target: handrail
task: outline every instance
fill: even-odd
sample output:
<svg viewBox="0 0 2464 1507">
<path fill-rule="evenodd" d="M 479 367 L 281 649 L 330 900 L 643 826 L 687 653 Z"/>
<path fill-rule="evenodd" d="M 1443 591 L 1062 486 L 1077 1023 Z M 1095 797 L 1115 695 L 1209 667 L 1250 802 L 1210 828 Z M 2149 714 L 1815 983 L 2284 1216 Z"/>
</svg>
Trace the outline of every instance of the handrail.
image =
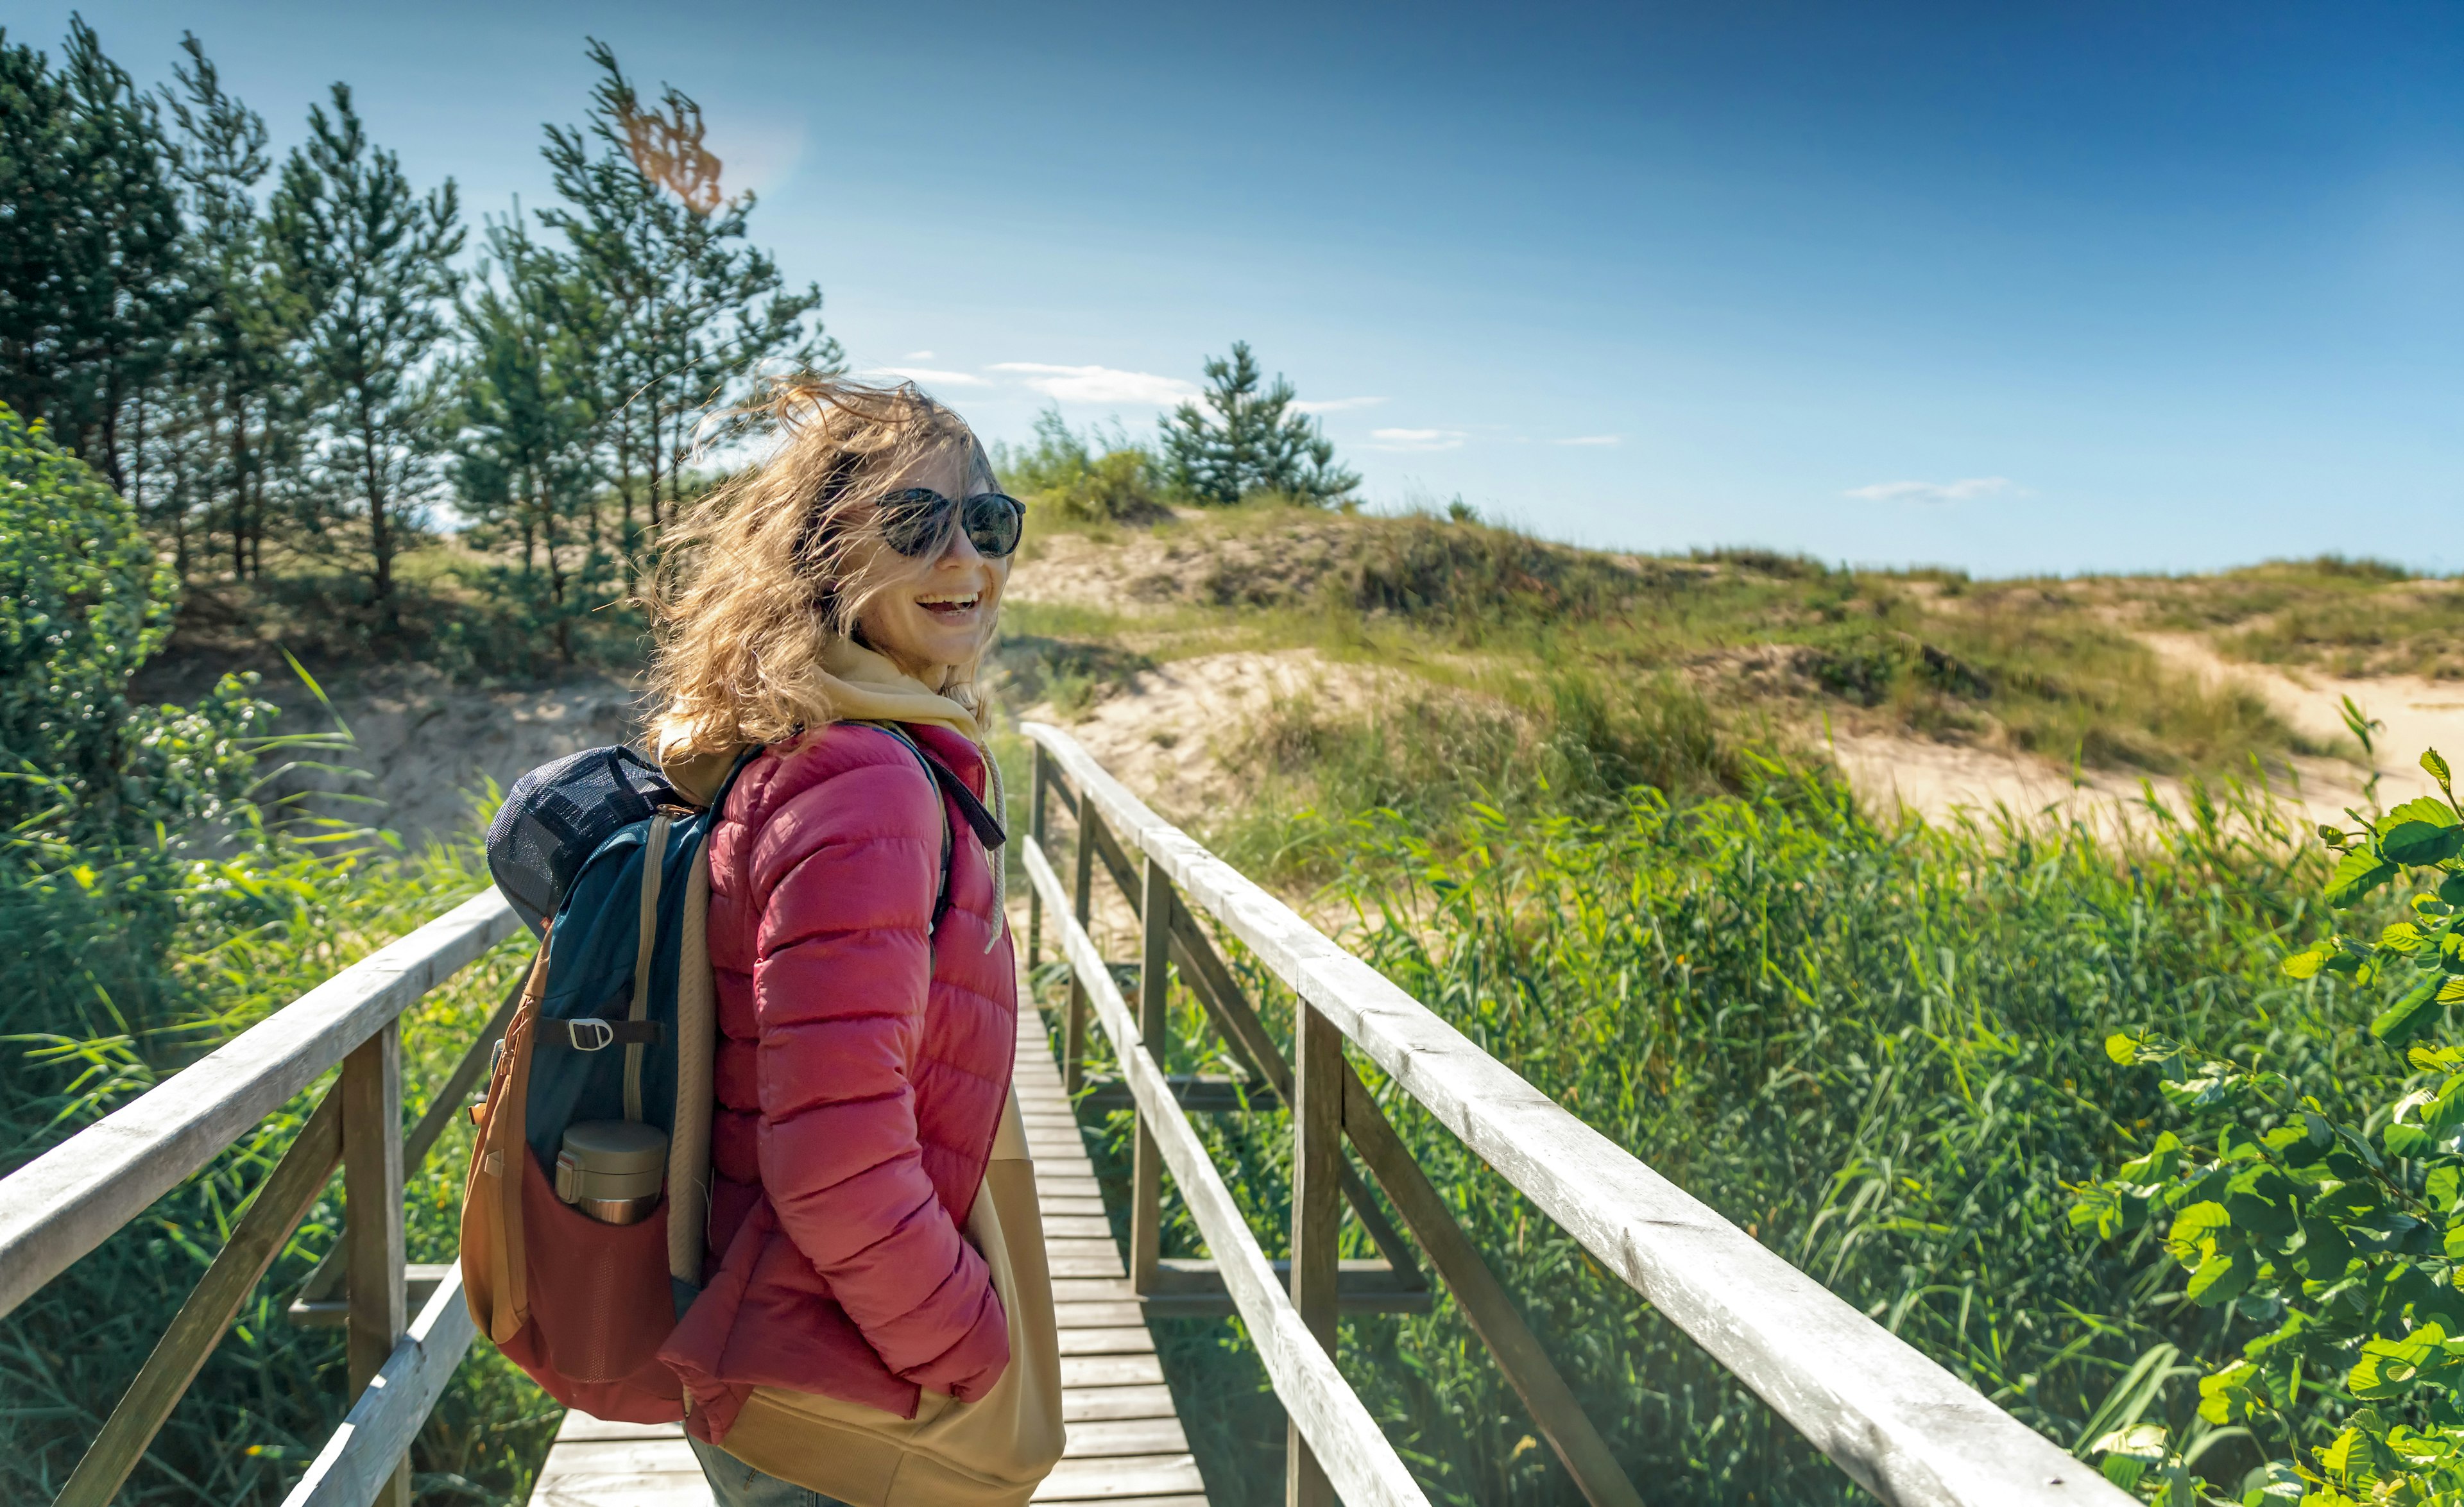
<svg viewBox="0 0 2464 1507">
<path fill-rule="evenodd" d="M 1334 1486 L 1353 1507 L 1427 1507 L 1427 1500 L 1359 1398 L 1346 1384 L 1277 1278 L 1156 1062 L 1091 939 L 1075 920 L 1063 923 L 1062 944 L 1114 1047 L 1144 1121 L 1221 1269 L 1276 1390 Z M 1051 906 L 1065 899 L 1059 879 L 1038 848 L 1029 845 L 1022 854 L 1029 876 Z"/>
<path fill-rule="evenodd" d="M 1115 838 L 1147 860 L 1470 1148 L 1773 1408 L 1862 1487 L 1893 1507 L 2036 1507 L 2087 1502 L 2122 1507 L 2131 1500 L 2095 1471 L 2028 1428 L 1553 1102 L 1357 957 L 1143 804 L 1062 729 L 1028 721 L 1021 730 L 1052 760 Z M 1072 979 L 1099 997 L 1109 977 L 1074 965 Z M 1066 917 L 1056 877 L 1046 904 Z"/>
<path fill-rule="evenodd" d="M 4 1316 L 303 1089 L 429 991 L 513 933 L 520 922 L 493 887 L 347 968 L 148 1092 L 0 1179 L 0 1316 Z"/>
<path fill-rule="evenodd" d="M 253 1190 L 246 1212 L 60 1491 L 58 1507 L 102 1507 L 113 1498 L 339 1163 L 342 1168 L 344 1218 L 336 1275 L 347 1282 L 347 1376 L 356 1400 L 344 1423 L 293 1496 L 322 1503 L 409 1502 L 405 1452 L 473 1336 L 457 1276 L 442 1284 L 414 1323 L 405 1322 L 404 1183 L 474 1075 L 513 1001 L 510 996 L 452 1070 L 407 1147 L 401 1125 L 400 1016 L 421 997 L 521 928 L 510 906 L 493 887 L 347 968 L 131 1103 L 0 1180 L 0 1315 L 5 1315 L 329 1070 L 342 1070 L 274 1169 Z"/>
</svg>

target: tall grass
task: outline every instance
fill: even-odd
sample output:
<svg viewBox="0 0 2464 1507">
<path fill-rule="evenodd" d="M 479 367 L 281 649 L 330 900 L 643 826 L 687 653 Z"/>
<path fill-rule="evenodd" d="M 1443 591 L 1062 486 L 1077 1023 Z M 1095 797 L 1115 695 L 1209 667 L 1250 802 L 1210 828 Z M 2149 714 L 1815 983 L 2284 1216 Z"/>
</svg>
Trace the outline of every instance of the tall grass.
<svg viewBox="0 0 2464 1507">
<path fill-rule="evenodd" d="M 2083 829 L 2022 823 L 1881 827 L 1859 814 L 1833 778 L 1741 754 L 1741 789 L 1679 802 L 1639 788 L 1604 814 L 1464 803 L 1445 815 L 1374 810 L 1344 823 L 1339 867 L 1316 905 L 1350 916 L 1344 941 L 1537 1086 L 2035 1428 L 2067 1447 L 2131 1362 L 2161 1342 L 2204 1359 L 2232 1349 L 2241 1319 L 2189 1305 L 2143 1253 L 2102 1247 L 2066 1224 L 2064 1184 L 2096 1176 L 2172 1122 L 2147 1083 L 2105 1059 L 2101 1036 L 2132 1023 L 2258 1052 L 2332 1105 L 2399 1065 L 2367 1043 L 2356 1004 L 2333 987 L 2287 982 L 2275 969 L 2314 868 L 2259 793 L 2222 786 L 2120 847 Z M 1506 1281 L 1633 1476 L 1668 1502 L 1831 1503 L 1857 1497 L 1847 1479 L 1401 1095 L 1384 1096 L 1409 1145 Z M 1346 1319 L 1342 1365 L 1435 1498 L 1455 1503 L 1568 1503 L 1579 1499 L 1451 1302 L 1429 1315 Z M 1282 1426 L 1235 1323 L 1168 1325 L 1164 1352 L 1215 1500 L 1264 1503 L 1279 1491 Z M 1270 1252 L 1288 1226 L 1286 1125 L 1263 1113 L 1213 1120 L 1201 1128 Z M 1288 1031 L 1289 997 L 1245 961 L 1240 966 L 1277 1031 Z M 1177 1016 L 1182 1069 L 1217 1052 L 1186 1002 Z M 1126 1174 L 1126 1115 L 1110 1124 L 1105 1171 Z M 1174 1207 L 1167 1254 L 1196 1254 L 1196 1230 Z M 2166 1400 L 2180 1424 L 2197 1399 L 2180 1393 Z"/>
<path fill-rule="evenodd" d="M 0 1172 L 147 1089 L 367 951 L 473 893 L 485 880 L 467 847 L 407 856 L 380 845 L 339 858 L 276 841 L 251 859 L 204 862 L 176 872 L 172 894 L 129 894 L 127 884 L 164 884 L 159 864 L 13 872 L 0 890 L 0 934 L 13 979 L 0 1014 Z M 316 1097 L 305 1093 L 0 1321 L 0 1500 L 50 1500 L 232 1229 L 244 1200 L 290 1144 Z M 341 1210 L 337 1179 L 288 1243 L 118 1498 L 124 1503 L 275 1503 L 341 1420 L 346 1402 L 341 1331 L 297 1329 L 282 1315 L 303 1278 L 340 1235 Z M 464 1365 L 412 1452 L 415 1489 L 424 1503 L 508 1503 L 521 1500 L 561 1410 L 484 1344 Z M 405 1111 L 413 1119 L 501 994 L 519 960 L 509 947 L 422 1001 L 405 1019 Z M 455 1126 L 408 1186 L 410 1259 L 451 1258 L 469 1127 Z"/>
</svg>

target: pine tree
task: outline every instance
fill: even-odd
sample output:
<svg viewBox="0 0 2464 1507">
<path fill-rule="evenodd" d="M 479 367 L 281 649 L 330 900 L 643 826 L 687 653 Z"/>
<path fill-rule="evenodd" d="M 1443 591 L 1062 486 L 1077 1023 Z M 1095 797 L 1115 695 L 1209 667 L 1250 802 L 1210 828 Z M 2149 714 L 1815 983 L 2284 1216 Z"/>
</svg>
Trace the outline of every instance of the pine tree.
<svg viewBox="0 0 2464 1507">
<path fill-rule="evenodd" d="M 128 483 L 123 422 L 130 404 L 167 358 L 172 337 L 187 316 L 191 295 L 184 280 L 180 219 L 156 111 L 124 72 L 102 54 L 95 30 L 74 16 L 60 69 L 55 74 L 42 53 L 0 39 L 0 401 L 36 419 L 123 491 Z"/>
<path fill-rule="evenodd" d="M 435 488 L 443 404 L 451 393 L 432 364 L 450 330 L 446 312 L 459 281 L 451 260 L 465 244 L 453 182 L 421 198 L 411 187 L 394 153 L 370 146 L 346 84 L 332 88 L 333 111 L 311 107 L 309 142 L 287 159 L 270 207 L 271 237 L 285 292 L 297 304 L 299 352 L 315 435 L 307 457 L 306 514 L 316 536 L 364 557 L 380 625 L 389 630 L 398 620 L 392 568 Z"/>
<path fill-rule="evenodd" d="M 1209 384 L 1202 398 L 1211 414 L 1189 401 L 1160 422 L 1165 469 L 1176 489 L 1202 502 L 1227 506 L 1254 493 L 1274 493 L 1321 505 L 1347 494 L 1360 484 L 1357 474 L 1335 465 L 1333 444 L 1325 438 L 1316 420 L 1292 408 L 1295 391 L 1281 374 L 1262 390 L 1262 372 L 1245 341 L 1235 341 L 1228 358 L 1207 360 L 1203 369 Z"/>
<path fill-rule="evenodd" d="M 534 593 L 543 573 L 546 610 L 561 660 L 573 661 L 572 623 L 606 576 L 595 491 L 602 481 L 597 337 L 606 327 L 600 297 L 566 259 L 530 239 L 517 207 L 514 218 L 491 225 L 487 237 L 492 269 L 462 309 L 469 347 L 461 383 L 462 436 L 453 465 L 457 491 L 482 545 L 520 538 L 522 590 Z"/>
<path fill-rule="evenodd" d="M 543 153 L 564 205 L 541 212 L 541 222 L 564 234 L 583 277 L 604 294 L 606 327 L 602 335 L 605 432 L 627 544 L 656 530 L 687 486 L 685 472 L 705 419 L 741 401 L 766 367 L 835 372 L 841 365 L 841 348 L 820 327 L 820 289 L 789 290 L 771 256 L 746 243 L 755 195 L 723 196 L 721 162 L 708 149 L 700 107 L 671 86 L 649 108 L 606 44 L 593 39 L 588 54 L 602 71 L 585 125 L 548 128 Z"/>
<path fill-rule="evenodd" d="M 162 104 L 179 127 L 168 147 L 187 219 L 187 254 L 197 295 L 194 311 L 149 407 L 165 480 L 160 499 L 145 511 L 156 526 L 169 525 L 182 576 L 191 571 L 190 526 L 201 534 L 199 555 L 209 549 L 216 527 L 229 531 L 232 579 L 258 575 L 272 513 L 268 474 L 275 465 L 294 458 L 287 300 L 269 260 L 266 227 L 253 192 L 272 166 L 263 118 L 225 92 L 215 67 L 191 33 L 181 43 L 187 61 L 173 68 L 178 89 L 162 91 Z"/>
</svg>

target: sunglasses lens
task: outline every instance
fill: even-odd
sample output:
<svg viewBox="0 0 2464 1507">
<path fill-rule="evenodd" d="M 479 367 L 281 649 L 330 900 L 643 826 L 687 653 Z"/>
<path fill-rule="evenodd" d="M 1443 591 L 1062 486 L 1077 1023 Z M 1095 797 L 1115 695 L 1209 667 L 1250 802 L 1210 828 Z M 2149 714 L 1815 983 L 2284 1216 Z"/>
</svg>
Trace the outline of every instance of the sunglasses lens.
<svg viewBox="0 0 2464 1507">
<path fill-rule="evenodd" d="M 940 494 L 928 489 L 910 489 L 885 496 L 879 506 L 878 514 L 884 540 L 902 556 L 914 557 L 928 553 L 938 542 L 951 503 Z"/>
<path fill-rule="evenodd" d="M 1004 493 L 987 492 L 969 497 L 964 508 L 963 524 L 966 535 L 978 552 L 988 558 L 1005 557 L 1015 552 L 1022 538 L 1023 506 Z"/>
</svg>

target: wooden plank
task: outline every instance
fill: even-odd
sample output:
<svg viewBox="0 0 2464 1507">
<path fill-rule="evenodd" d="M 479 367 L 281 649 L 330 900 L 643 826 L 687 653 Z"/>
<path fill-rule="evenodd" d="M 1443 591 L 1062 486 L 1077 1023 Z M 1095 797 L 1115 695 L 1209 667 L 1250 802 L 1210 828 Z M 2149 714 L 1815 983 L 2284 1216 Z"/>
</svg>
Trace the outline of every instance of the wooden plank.
<svg viewBox="0 0 2464 1507">
<path fill-rule="evenodd" d="M 1084 1387 L 1114 1387 L 1163 1383 L 1164 1379 L 1157 1357 L 1149 1354 L 1115 1356 L 1064 1356 L 1061 1363 L 1064 1389 Z"/>
<path fill-rule="evenodd" d="M 1177 1416 L 1168 1387 L 1160 1383 L 1099 1387 L 1086 1387 L 1064 1389 L 1064 1417 L 1066 1425 L 1090 1421 Z"/>
<path fill-rule="evenodd" d="M 1208 1497 L 1196 1494 L 1171 1494 L 1130 1498 L 1037 1498 L 1038 1507 L 1078 1507 L 1082 1504 L 1102 1501 L 1105 1507 L 1209 1507 Z"/>
<path fill-rule="evenodd" d="M 328 1093 L 258 1188 L 225 1246 L 185 1302 L 62 1488 L 55 1507 L 102 1507 L 113 1499 L 248 1298 L 321 1191 L 341 1151 L 341 1107 L 335 1095 Z"/>
<path fill-rule="evenodd" d="M 1062 1355 L 1154 1353 L 1155 1346 L 1152 1336 L 1142 1320 L 1134 1324 L 1112 1326 L 1062 1326 L 1057 1334 Z"/>
<path fill-rule="evenodd" d="M 600 1419 L 578 1409 L 568 1409 L 554 1440 L 559 1444 L 580 1441 L 685 1439 L 684 1428 L 680 1423 L 640 1423 Z"/>
<path fill-rule="evenodd" d="M 1172 1493 L 1202 1492 L 1204 1488 L 1193 1457 L 1186 1452 L 1128 1458 L 1074 1459 L 1065 1457 L 1029 1498 L 1034 1502 L 1116 1500 Z"/>
<path fill-rule="evenodd" d="M 475 1332 L 457 1269 L 450 1279 L 437 1290 L 285 1500 L 282 1507 L 367 1507 L 398 1474 L 408 1448 L 454 1373 Z"/>
<path fill-rule="evenodd" d="M 399 1020 L 388 1020 L 346 1057 L 336 1093 L 341 1103 L 346 1309 L 346 1363 L 350 1393 L 355 1399 L 390 1359 L 407 1325 L 404 1275 L 406 1260 Z M 410 1507 L 407 1461 L 398 1460 L 375 1499 L 385 1507 Z"/>
<path fill-rule="evenodd" d="M 1044 1227 L 1049 1237 L 1111 1239 L 1111 1230 L 1109 1218 L 1103 1215 L 1066 1214 L 1046 1212 L 1044 1218 Z"/>
<path fill-rule="evenodd" d="M 1191 904 L 1215 917 L 1276 976 L 1316 1006 L 1398 1085 L 1610 1269 L 1678 1324 L 1869 1492 L 1894 1507 L 2041 1507 L 2082 1502 L 2125 1507 L 2130 1498 L 1557 1104 L 1286 906 L 1144 806 L 1062 730 L 1030 721 L 1020 731 L 1047 749 L 1081 798 L 1127 845 L 1162 865 Z M 1058 889 L 1046 863 L 1037 882 Z M 1034 875 L 1042 855 L 1024 855 Z"/>
<path fill-rule="evenodd" d="M 1189 1448 L 1183 1429 L 1175 1415 L 1162 1417 L 1083 1422 L 1068 1429 L 1065 1457 L 1095 1457 L 1186 1452 Z"/>
<path fill-rule="evenodd" d="M 1085 980 L 1091 1005 L 1154 1130 L 1160 1157 L 1173 1172 L 1184 1203 L 1217 1260 L 1286 1411 L 1301 1419 L 1303 1432 L 1349 1507 L 1425 1507 L 1426 1499 L 1374 1420 L 1293 1308 L 1191 1124 L 1171 1096 L 1162 1068 L 1146 1050 L 1136 1024 L 1083 926 L 1062 927 L 1060 939 L 1075 975 Z M 1061 894 L 1059 880 L 1040 852 L 1029 848 L 1021 854 L 1030 876 L 1053 901 Z"/>
<path fill-rule="evenodd" d="M 147 1093 L 0 1180 L 0 1315 L 5 1315 L 326 1072 L 382 1025 L 521 926 L 500 894 L 491 888 L 343 971 Z"/>
<path fill-rule="evenodd" d="M 1090 1328 L 1143 1325 L 1146 1317 L 1142 1305 L 1135 1300 L 1114 1301 L 1083 1301 L 1056 1302 L 1056 1315 L 1062 1328 Z"/>
</svg>

